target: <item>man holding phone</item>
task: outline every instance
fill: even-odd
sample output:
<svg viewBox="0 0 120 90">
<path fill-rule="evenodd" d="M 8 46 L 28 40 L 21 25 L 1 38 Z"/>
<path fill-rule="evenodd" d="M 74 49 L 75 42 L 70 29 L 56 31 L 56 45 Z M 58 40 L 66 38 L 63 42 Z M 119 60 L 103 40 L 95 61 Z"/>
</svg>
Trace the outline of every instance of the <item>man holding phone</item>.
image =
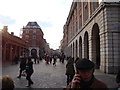
<svg viewBox="0 0 120 90">
<path fill-rule="evenodd" d="M 85 59 L 80 59 L 75 63 L 76 71 L 77 71 L 73 78 L 71 83 L 66 87 L 69 88 L 102 88 L 107 89 L 107 86 L 101 81 L 95 78 L 93 72 L 94 74 L 94 70 L 95 64 L 91 61 L 90 60 L 83 58 Z"/>
</svg>

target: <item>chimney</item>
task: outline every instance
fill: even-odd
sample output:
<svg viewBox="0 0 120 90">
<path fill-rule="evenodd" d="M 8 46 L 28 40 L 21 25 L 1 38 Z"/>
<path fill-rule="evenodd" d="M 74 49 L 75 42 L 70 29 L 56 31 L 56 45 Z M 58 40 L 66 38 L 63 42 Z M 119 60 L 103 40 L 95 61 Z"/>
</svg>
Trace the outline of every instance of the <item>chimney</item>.
<svg viewBox="0 0 120 90">
<path fill-rule="evenodd" d="M 3 29 L 3 31 L 8 32 L 8 26 L 4 26 Z"/>
<path fill-rule="evenodd" d="M 14 35 L 14 32 L 11 32 L 11 35 Z"/>
</svg>

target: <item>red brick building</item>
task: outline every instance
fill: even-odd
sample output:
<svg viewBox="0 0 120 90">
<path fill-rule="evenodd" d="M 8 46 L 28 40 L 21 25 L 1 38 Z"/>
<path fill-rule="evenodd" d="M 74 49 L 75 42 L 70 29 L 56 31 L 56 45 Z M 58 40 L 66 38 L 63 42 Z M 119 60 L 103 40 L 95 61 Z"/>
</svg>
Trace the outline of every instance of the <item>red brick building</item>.
<svg viewBox="0 0 120 90">
<path fill-rule="evenodd" d="M 6 26 L 4 26 L 2 30 L 0 32 L 1 34 L 0 35 L 2 35 L 2 49 L 1 47 L 2 51 L 2 63 L 3 65 L 7 63 L 12 63 L 12 62 L 16 56 L 18 57 L 22 55 L 23 55 L 23 53 L 25 50 L 26 45 L 24 40 L 16 36 L 15 36 L 13 32 L 12 31 L 10 35 L 8 32 L 8 27 Z"/>
<path fill-rule="evenodd" d="M 23 26 L 22 31 L 23 31 L 22 34 L 22 39 L 24 39 L 26 41 L 28 50 L 27 53 L 28 56 L 31 56 L 36 55 L 38 57 L 44 55 L 44 54 L 46 51 L 45 52 L 47 44 L 47 43 L 45 39 L 43 37 L 44 34 L 43 34 L 42 30 L 38 24 L 36 23 L 38 22 L 27 22 L 29 23 L 25 26 Z"/>
</svg>

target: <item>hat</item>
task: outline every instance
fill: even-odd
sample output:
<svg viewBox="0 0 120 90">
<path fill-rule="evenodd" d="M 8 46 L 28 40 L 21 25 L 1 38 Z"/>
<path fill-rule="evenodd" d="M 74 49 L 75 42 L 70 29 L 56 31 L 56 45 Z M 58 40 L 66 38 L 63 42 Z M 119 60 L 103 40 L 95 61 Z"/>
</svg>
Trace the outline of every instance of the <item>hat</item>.
<svg viewBox="0 0 120 90">
<path fill-rule="evenodd" d="M 91 69 L 94 68 L 95 64 L 91 61 L 88 59 L 84 59 L 86 58 L 82 59 L 78 59 L 75 64 L 76 68 L 79 70 Z"/>
</svg>

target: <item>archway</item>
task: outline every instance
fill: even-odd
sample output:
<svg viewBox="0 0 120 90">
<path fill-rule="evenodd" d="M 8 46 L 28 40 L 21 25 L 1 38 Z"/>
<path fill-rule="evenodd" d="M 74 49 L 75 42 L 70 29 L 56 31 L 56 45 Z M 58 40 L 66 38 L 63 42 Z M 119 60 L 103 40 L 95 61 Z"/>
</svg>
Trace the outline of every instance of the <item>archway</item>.
<svg viewBox="0 0 120 90">
<path fill-rule="evenodd" d="M 88 36 L 88 32 L 86 30 L 84 37 L 84 58 L 85 58 L 89 59 L 89 47 Z"/>
<path fill-rule="evenodd" d="M 37 57 L 37 50 L 36 49 L 32 49 L 31 51 L 31 55 L 33 58 Z"/>
<path fill-rule="evenodd" d="M 82 58 L 82 39 L 80 35 L 79 42 L 79 58 Z"/>
<path fill-rule="evenodd" d="M 96 68 L 100 69 L 99 68 L 100 64 L 100 40 L 99 31 L 99 27 L 97 23 L 93 25 L 92 32 L 92 59 L 95 63 L 96 64 Z"/>
</svg>

